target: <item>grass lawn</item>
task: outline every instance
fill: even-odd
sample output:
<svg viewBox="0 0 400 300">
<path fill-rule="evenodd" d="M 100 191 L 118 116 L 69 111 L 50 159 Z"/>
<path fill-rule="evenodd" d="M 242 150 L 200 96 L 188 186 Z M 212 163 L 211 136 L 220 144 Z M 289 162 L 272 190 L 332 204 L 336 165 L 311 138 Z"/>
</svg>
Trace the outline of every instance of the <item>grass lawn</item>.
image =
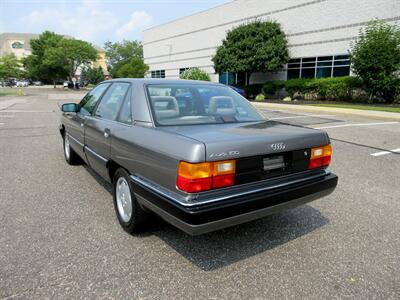
<svg viewBox="0 0 400 300">
<path fill-rule="evenodd" d="M 3 96 L 18 96 L 21 94 L 17 91 L 10 92 L 6 91 L 8 92 L 2 91 L 0 91 L 0 97 Z"/>
<path fill-rule="evenodd" d="M 391 112 L 400 113 L 400 106 L 377 106 L 371 105 L 343 104 L 311 104 L 310 106 L 328 107 L 337 108 L 357 109 L 362 110 L 369 110 L 380 111 Z"/>
</svg>

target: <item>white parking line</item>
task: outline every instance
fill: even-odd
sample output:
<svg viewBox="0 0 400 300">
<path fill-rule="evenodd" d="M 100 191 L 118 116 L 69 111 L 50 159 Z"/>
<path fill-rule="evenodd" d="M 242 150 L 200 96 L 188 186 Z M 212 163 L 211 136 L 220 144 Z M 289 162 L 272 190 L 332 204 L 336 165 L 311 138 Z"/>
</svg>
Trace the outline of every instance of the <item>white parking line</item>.
<svg viewBox="0 0 400 300">
<path fill-rule="evenodd" d="M 4 125 L 4 123 L 0 123 L 0 125 Z"/>
<path fill-rule="evenodd" d="M 0 115 L 0 118 L 13 118 L 16 116 L 12 115 Z"/>
<path fill-rule="evenodd" d="M 379 123 L 368 123 L 350 124 L 346 124 L 330 126 L 314 128 L 317 129 L 325 129 L 334 128 L 347 127 L 351 127 L 368 126 L 373 126 L 384 125 L 399 124 L 400 122 L 383 122 Z"/>
<path fill-rule="evenodd" d="M 317 118 L 326 117 L 333 117 L 333 115 L 302 115 L 300 116 L 295 116 L 283 117 L 269 118 L 269 120 L 278 120 L 291 119 L 302 118 L 313 117 Z"/>
<path fill-rule="evenodd" d="M 391 150 L 387 151 L 384 151 L 373 153 L 370 155 L 376 157 L 385 155 L 393 153 L 400 153 L 400 148 Z"/>
</svg>

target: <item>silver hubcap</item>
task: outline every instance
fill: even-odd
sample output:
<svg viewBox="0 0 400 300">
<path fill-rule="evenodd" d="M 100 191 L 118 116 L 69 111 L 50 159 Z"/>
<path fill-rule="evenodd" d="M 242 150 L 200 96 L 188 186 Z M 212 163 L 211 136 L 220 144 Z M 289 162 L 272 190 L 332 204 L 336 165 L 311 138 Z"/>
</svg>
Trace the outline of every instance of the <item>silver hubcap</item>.
<svg viewBox="0 0 400 300">
<path fill-rule="evenodd" d="M 70 147 L 68 135 L 65 135 L 64 148 L 66 158 L 69 159 L 70 155 Z"/>
<path fill-rule="evenodd" d="M 121 218 L 124 222 L 128 222 L 131 218 L 132 212 L 132 202 L 130 190 L 129 185 L 125 178 L 124 177 L 120 177 L 117 181 L 116 186 L 116 197 L 118 212 Z"/>
</svg>

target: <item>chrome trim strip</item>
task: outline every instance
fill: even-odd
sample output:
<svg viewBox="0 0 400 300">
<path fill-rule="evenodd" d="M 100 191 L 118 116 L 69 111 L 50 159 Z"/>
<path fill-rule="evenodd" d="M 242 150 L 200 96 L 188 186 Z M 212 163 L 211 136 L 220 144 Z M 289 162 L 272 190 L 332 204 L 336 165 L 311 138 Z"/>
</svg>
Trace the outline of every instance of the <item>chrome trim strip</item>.
<svg viewBox="0 0 400 300">
<path fill-rule="evenodd" d="M 70 138 L 78 144 L 83 148 L 84 146 L 85 145 L 78 140 L 72 136 L 68 133 L 67 134 L 69 138 Z"/>
<path fill-rule="evenodd" d="M 163 196 L 186 207 L 189 207 L 206 204 L 229 199 L 231 198 L 243 196 L 259 192 L 266 191 L 278 188 L 282 188 L 290 185 L 303 182 L 321 177 L 328 176 L 331 172 L 328 170 L 324 170 L 324 173 L 306 177 L 299 179 L 283 183 L 270 186 L 266 186 L 233 194 L 222 196 L 215 197 L 210 199 L 200 200 L 189 200 L 183 196 L 171 191 L 169 192 L 164 191 L 164 188 L 160 187 L 156 187 L 155 184 L 151 184 L 146 180 L 134 175 L 130 175 L 130 177 L 134 182 L 139 184 L 150 190 Z"/>
<path fill-rule="evenodd" d="M 96 157 L 103 161 L 103 162 L 107 163 L 108 161 L 107 159 L 98 154 L 94 151 L 88 147 L 86 146 L 84 146 L 85 151 L 87 150 Z"/>
</svg>

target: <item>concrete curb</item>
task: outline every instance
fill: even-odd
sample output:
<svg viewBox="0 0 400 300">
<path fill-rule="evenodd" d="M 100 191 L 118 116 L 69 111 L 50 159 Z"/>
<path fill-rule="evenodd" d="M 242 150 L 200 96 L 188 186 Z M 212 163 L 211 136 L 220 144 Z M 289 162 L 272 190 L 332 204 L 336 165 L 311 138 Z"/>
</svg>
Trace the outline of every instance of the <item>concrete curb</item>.
<svg viewBox="0 0 400 300">
<path fill-rule="evenodd" d="M 316 113 L 320 112 L 336 114 L 343 114 L 359 116 L 370 118 L 378 119 L 393 120 L 400 121 L 400 113 L 385 112 L 379 111 L 360 110 L 354 109 L 322 107 L 302 105 L 283 104 L 273 103 L 264 103 L 250 102 L 259 109 L 281 110 L 303 111 Z"/>
</svg>

